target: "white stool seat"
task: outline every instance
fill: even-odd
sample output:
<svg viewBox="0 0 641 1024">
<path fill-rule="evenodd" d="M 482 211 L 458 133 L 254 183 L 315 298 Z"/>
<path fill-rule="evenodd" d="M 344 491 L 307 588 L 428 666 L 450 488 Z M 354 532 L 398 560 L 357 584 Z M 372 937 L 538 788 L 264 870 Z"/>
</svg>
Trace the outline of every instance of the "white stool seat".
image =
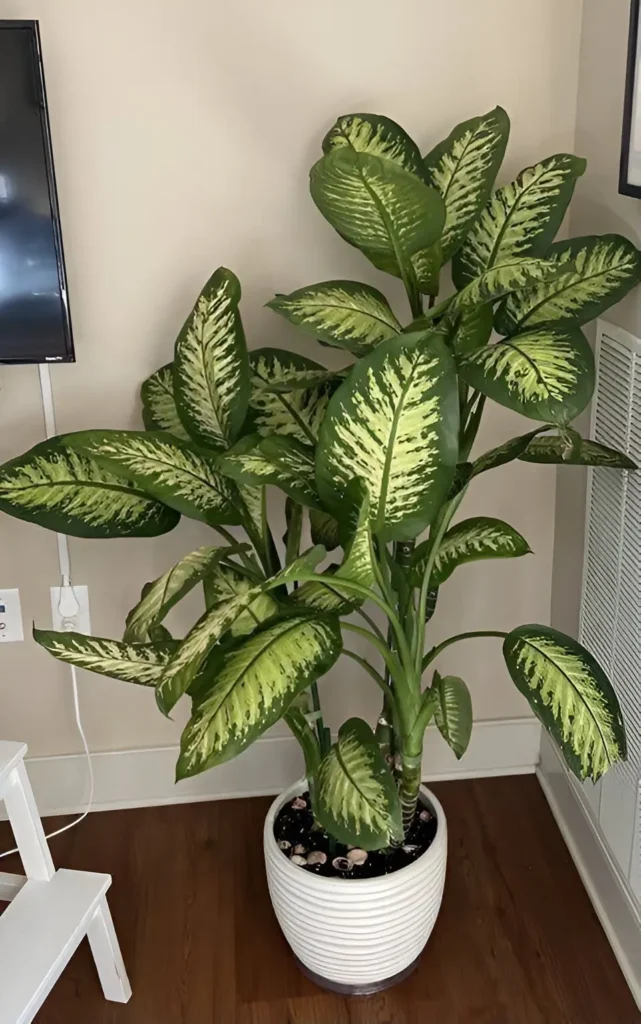
<svg viewBox="0 0 641 1024">
<path fill-rule="evenodd" d="M 106 999 L 126 1003 L 131 992 L 106 898 L 111 882 L 109 875 L 63 869 L 55 871 L 23 761 L 27 747 L 22 744 L 0 742 L 0 799 L 5 802 L 9 819 L 27 878 L 0 873 L 0 898 L 13 900 L 0 917 L 0 1024 L 30 1024 L 83 938 L 87 935 Z"/>
</svg>

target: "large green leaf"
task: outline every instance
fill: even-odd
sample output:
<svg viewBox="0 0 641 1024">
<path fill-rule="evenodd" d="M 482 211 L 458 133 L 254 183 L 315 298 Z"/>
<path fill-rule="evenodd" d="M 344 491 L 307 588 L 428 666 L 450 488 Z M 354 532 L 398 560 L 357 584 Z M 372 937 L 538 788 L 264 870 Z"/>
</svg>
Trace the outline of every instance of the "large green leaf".
<svg viewBox="0 0 641 1024">
<path fill-rule="evenodd" d="M 417 145 L 399 124 L 382 115 L 361 113 L 340 116 L 323 140 L 323 151 L 327 154 L 337 149 L 346 148 L 389 160 L 421 178 L 425 178 L 420 152 Z"/>
<path fill-rule="evenodd" d="M 417 177 L 392 161 L 346 147 L 335 149 L 313 166 L 310 176 L 311 195 L 320 211 L 345 240 L 358 248 L 380 269 L 403 278 L 411 288 L 417 289 L 430 283 L 419 279 L 425 274 L 423 258 L 415 265 L 412 259 L 434 245 L 440 237 L 445 217 L 444 203 L 436 190 L 429 188 Z"/>
<path fill-rule="evenodd" d="M 595 441 L 581 438 L 578 445 L 569 443 L 562 435 L 536 437 L 530 441 L 525 449 L 518 457 L 522 461 L 543 464 L 561 464 L 602 467 L 616 469 L 634 470 L 638 468 L 635 462 L 624 453 Z"/>
<path fill-rule="evenodd" d="M 425 157 L 424 164 L 428 183 L 438 190 L 445 203 L 446 217 L 442 238 L 443 262 L 447 262 L 460 245 L 490 198 L 493 185 L 504 156 L 510 131 L 509 116 L 500 106 L 484 115 L 475 117 L 460 124 Z"/>
<path fill-rule="evenodd" d="M 210 525 L 240 523 L 238 510 L 234 504 L 234 489 L 217 470 L 216 457 L 188 442 L 184 442 L 167 433 L 107 430 L 87 430 L 64 436 L 64 443 L 71 448 L 104 464 L 110 472 L 132 482 L 150 495 L 189 517 L 200 520 Z"/>
<path fill-rule="evenodd" d="M 250 410 L 256 430 L 262 435 L 277 434 L 288 436 L 308 445 L 316 443 L 319 428 L 325 414 L 332 389 L 330 384 L 325 383 L 305 389 L 297 389 L 284 393 L 273 389 L 273 385 L 290 379 L 293 372 L 325 371 L 322 366 L 307 358 L 285 350 L 265 348 L 252 351 L 251 357 L 252 389 L 250 399 Z"/>
<path fill-rule="evenodd" d="M 309 509 L 310 533 L 313 544 L 322 544 L 328 551 L 332 551 L 341 544 L 341 536 L 340 525 L 336 519 L 327 512 Z"/>
<path fill-rule="evenodd" d="M 71 449 L 58 437 L 39 444 L 26 453 L 0 467 L 0 511 L 43 527 L 73 536 L 93 538 L 148 537 L 164 534 L 175 527 L 180 517 L 174 510 L 154 499 L 142 488 L 122 479 L 91 458 Z"/>
<path fill-rule="evenodd" d="M 234 441 L 241 431 L 247 411 L 249 395 L 249 369 L 247 349 L 238 306 L 240 298 L 240 284 L 232 272 L 222 267 L 216 270 L 203 289 L 177 340 L 174 364 L 174 385 L 179 414 L 188 431 L 197 442 L 223 448 Z"/>
<path fill-rule="evenodd" d="M 513 461 L 521 456 L 526 450 L 532 439 L 545 430 L 550 429 L 548 425 L 511 439 L 481 455 L 473 464 L 471 476 L 475 476 Z"/>
<path fill-rule="evenodd" d="M 490 340 L 493 328 L 493 312 L 491 304 L 474 307 L 466 308 L 457 319 L 453 341 L 454 350 L 459 355 L 463 355 L 471 351 L 484 347 Z"/>
<path fill-rule="evenodd" d="M 204 580 L 204 588 L 207 607 L 212 608 L 219 604 L 247 595 L 251 589 L 256 593 L 255 584 L 245 575 L 239 571 L 226 566 L 218 565 Z M 231 636 L 240 636 L 251 632 L 261 623 L 273 617 L 278 613 L 279 605 L 270 594 L 259 592 L 257 596 L 235 620 L 230 629 Z"/>
<path fill-rule="evenodd" d="M 504 655 L 511 677 L 545 727 L 558 744 L 569 767 L 579 779 L 591 778 L 595 782 L 614 764 L 626 758 L 625 729 L 617 697 L 605 674 L 594 658 L 576 641 L 548 627 L 537 625 L 526 625 L 513 630 L 504 641 Z"/>
<path fill-rule="evenodd" d="M 452 484 L 457 460 L 459 414 L 457 380 L 452 356 L 440 335 L 427 333 L 405 334 L 382 344 L 359 362 L 332 398 L 323 424 L 317 454 L 317 484 L 322 500 L 340 521 L 359 503 L 357 493 L 349 492 L 353 480 L 362 480 L 370 499 L 372 532 L 387 540 L 413 540 L 431 521 Z"/>
<path fill-rule="evenodd" d="M 339 730 L 338 739 L 323 759 L 319 768 L 314 797 L 314 815 L 321 825 L 341 842 L 369 850 L 384 849 L 394 842 L 402 842 L 403 834 L 400 804 L 396 784 L 370 727 L 362 719 L 352 718 L 345 722 Z"/>
<path fill-rule="evenodd" d="M 219 458 L 217 465 L 222 473 L 242 483 L 257 485 L 272 485 L 280 488 L 301 504 L 321 509 L 320 500 L 316 491 L 315 478 L 315 449 L 288 436 L 273 435 L 262 438 L 258 435 L 248 435 Z"/>
<path fill-rule="evenodd" d="M 400 325 L 383 294 L 371 286 L 351 281 L 330 281 L 300 289 L 288 295 L 278 295 L 267 305 L 314 337 L 330 345 L 345 349 L 357 356 L 364 355 L 381 342 L 399 333 L 401 329 Z"/>
<path fill-rule="evenodd" d="M 585 171 L 586 161 L 568 154 L 558 154 L 522 171 L 515 181 L 497 190 L 469 233 L 463 246 L 454 256 L 452 267 L 455 284 L 459 289 L 489 269 L 525 256 L 545 254 L 560 227 L 574 190 L 576 181 Z"/>
<path fill-rule="evenodd" d="M 593 353 L 580 329 L 567 325 L 558 327 L 548 326 L 524 333 L 470 353 L 461 359 L 459 365 L 460 376 L 472 387 L 501 404 L 532 419 L 548 421 L 564 426 L 570 422 L 587 406 L 593 394 L 595 374 Z"/>
<path fill-rule="evenodd" d="M 74 666 L 127 682 L 148 686 L 156 686 L 177 646 L 175 642 L 153 643 L 128 643 L 71 632 L 41 630 L 33 628 L 33 639 L 57 659 Z"/>
<path fill-rule="evenodd" d="M 261 585 L 256 585 L 247 589 L 231 598 L 227 598 L 207 609 L 187 635 L 180 643 L 173 657 L 165 669 L 156 691 L 157 701 L 159 707 L 167 716 L 183 694 L 187 692 L 212 649 L 232 626 L 240 616 L 262 593 Z"/>
<path fill-rule="evenodd" d="M 366 498 L 361 508 L 357 525 L 351 540 L 347 546 L 343 563 L 334 571 L 326 573 L 328 577 L 328 584 L 312 581 L 307 581 L 291 595 L 291 601 L 323 611 L 344 614 L 363 603 L 363 599 L 342 590 L 338 584 L 341 578 L 369 588 L 373 586 L 375 579 L 373 563 L 372 542 L 369 524 L 369 503 Z"/>
<path fill-rule="evenodd" d="M 181 752 L 177 767 L 177 779 L 194 775 L 236 756 L 284 714 L 296 696 L 329 670 L 339 656 L 342 644 L 337 620 L 308 614 L 289 616 L 258 630 L 231 649 L 220 653 L 219 659 L 213 668 L 210 688 L 201 695 L 181 738 Z"/>
<path fill-rule="evenodd" d="M 147 430 L 165 430 L 182 439 L 188 440 L 189 436 L 180 419 L 175 401 L 174 386 L 174 362 L 167 364 L 156 371 L 144 382 L 141 388 L 141 398 L 143 406 L 143 421 Z"/>
<path fill-rule="evenodd" d="M 450 676 L 442 677 L 435 671 L 432 687 L 434 699 L 434 718 L 439 731 L 459 760 L 465 754 L 471 737 L 473 722 L 473 711 L 470 693 L 464 681 L 458 677 Z"/>
<path fill-rule="evenodd" d="M 495 558 L 509 558 L 522 556 L 531 553 L 531 549 L 523 537 L 512 527 L 501 520 L 489 517 L 474 517 L 462 521 L 448 531 L 441 542 L 431 575 L 430 584 L 431 588 L 438 588 L 451 576 L 457 566 L 474 561 Z M 413 575 L 419 582 L 422 578 L 430 548 L 430 542 L 426 541 L 416 548 L 413 558 Z"/>
<path fill-rule="evenodd" d="M 621 300 L 641 279 L 641 256 L 635 245 L 624 237 L 614 234 L 577 238 L 554 244 L 546 255 L 558 268 L 560 274 L 556 278 L 510 295 L 497 313 L 497 328 L 501 333 L 510 334 L 542 324 L 569 321 L 579 324 L 585 324 L 600 316 L 608 308 Z"/>
<path fill-rule="evenodd" d="M 213 570 L 221 559 L 231 557 L 245 546 L 234 547 L 230 546 L 220 547 L 205 546 L 189 553 L 164 574 L 144 587 L 140 601 L 129 613 L 126 620 L 126 627 L 123 639 L 129 643 L 140 643 L 146 641 L 151 630 L 162 622 L 169 610 Z"/>
<path fill-rule="evenodd" d="M 450 299 L 445 301 L 443 305 L 447 307 L 450 314 L 463 312 L 491 303 L 517 290 L 555 278 L 558 274 L 558 267 L 548 260 L 528 257 L 514 259 L 484 271 Z"/>
</svg>

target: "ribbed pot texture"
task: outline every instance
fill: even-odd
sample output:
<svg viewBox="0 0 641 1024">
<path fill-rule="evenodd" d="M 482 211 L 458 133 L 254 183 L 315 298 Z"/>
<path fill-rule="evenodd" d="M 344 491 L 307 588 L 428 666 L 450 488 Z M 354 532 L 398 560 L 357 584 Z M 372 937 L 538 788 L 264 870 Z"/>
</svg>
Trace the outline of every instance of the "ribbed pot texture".
<svg viewBox="0 0 641 1024">
<path fill-rule="evenodd" d="M 267 815 L 264 831 L 264 846 L 268 884 L 274 910 L 285 937 L 297 957 L 308 970 L 335 985 L 363 988 L 376 986 L 406 970 L 421 953 L 434 926 L 442 900 L 447 859 L 447 827 L 443 809 L 434 795 L 424 786 L 421 790 L 421 802 L 437 816 L 437 831 L 433 843 L 423 855 L 407 867 L 388 875 L 369 879 L 325 878 L 291 863 L 278 847 L 274 835 L 274 822 L 282 806 L 307 788 L 303 780 L 276 798 Z"/>
</svg>

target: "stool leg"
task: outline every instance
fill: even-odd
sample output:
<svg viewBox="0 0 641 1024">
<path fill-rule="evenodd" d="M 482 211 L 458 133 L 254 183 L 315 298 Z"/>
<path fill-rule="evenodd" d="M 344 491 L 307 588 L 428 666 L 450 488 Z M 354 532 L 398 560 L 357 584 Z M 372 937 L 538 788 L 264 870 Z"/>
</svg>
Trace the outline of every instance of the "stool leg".
<svg viewBox="0 0 641 1024">
<path fill-rule="evenodd" d="M 111 1001 L 125 1003 L 130 999 L 132 993 L 107 901 L 102 899 L 88 928 L 88 938 L 105 997 Z"/>
<path fill-rule="evenodd" d="M 3 798 L 18 850 L 20 854 L 27 878 L 40 881 L 48 881 L 54 876 L 55 870 L 29 779 L 24 764 L 20 763 L 12 771 Z"/>
</svg>

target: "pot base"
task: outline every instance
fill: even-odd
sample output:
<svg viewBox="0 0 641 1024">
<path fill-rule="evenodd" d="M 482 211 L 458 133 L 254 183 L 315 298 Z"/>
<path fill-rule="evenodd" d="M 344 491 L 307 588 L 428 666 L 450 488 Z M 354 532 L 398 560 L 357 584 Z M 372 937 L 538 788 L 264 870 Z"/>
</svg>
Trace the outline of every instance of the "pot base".
<svg viewBox="0 0 641 1024">
<path fill-rule="evenodd" d="M 406 968 L 395 975 L 381 981 L 360 985 L 347 985 L 329 980 L 307 968 L 298 957 L 294 956 L 298 967 L 306 977 L 319 987 L 344 996 L 367 996 L 375 994 L 392 987 L 401 982 L 411 975 L 418 965 L 420 959 L 420 955 Z"/>
</svg>

